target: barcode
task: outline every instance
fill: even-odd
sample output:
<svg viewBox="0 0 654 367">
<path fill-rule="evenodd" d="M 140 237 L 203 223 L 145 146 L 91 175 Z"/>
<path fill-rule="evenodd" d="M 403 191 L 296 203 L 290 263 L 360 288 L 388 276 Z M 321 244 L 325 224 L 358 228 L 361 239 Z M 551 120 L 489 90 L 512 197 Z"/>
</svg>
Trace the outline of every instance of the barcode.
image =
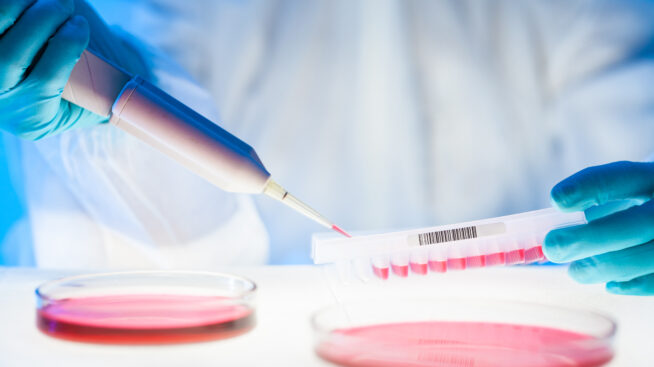
<svg viewBox="0 0 654 367">
<path fill-rule="evenodd" d="M 418 241 L 420 246 L 462 240 L 477 238 L 477 226 L 471 226 L 469 227 L 457 228 L 455 229 L 438 231 L 418 234 Z"/>
</svg>

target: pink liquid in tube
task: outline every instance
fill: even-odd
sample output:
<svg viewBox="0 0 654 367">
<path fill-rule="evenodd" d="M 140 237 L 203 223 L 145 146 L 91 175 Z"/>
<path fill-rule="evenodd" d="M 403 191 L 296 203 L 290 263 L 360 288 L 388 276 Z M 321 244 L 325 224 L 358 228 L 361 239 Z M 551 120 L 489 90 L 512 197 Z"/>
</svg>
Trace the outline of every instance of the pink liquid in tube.
<svg viewBox="0 0 654 367">
<path fill-rule="evenodd" d="M 525 259 L 525 253 L 524 249 L 520 249 L 518 250 L 513 250 L 506 253 L 506 264 L 509 265 L 516 264 L 520 264 L 524 263 Z"/>
<path fill-rule="evenodd" d="M 412 272 L 421 275 L 426 275 L 428 272 L 428 265 L 425 263 L 418 263 L 410 262 L 409 265 Z"/>
<path fill-rule="evenodd" d="M 373 265 L 373 273 L 379 278 L 384 280 L 389 278 L 389 268 L 387 267 L 378 267 Z"/>
<path fill-rule="evenodd" d="M 401 265 L 391 264 L 391 268 L 393 273 L 398 276 L 403 277 L 407 277 L 408 275 L 408 265 Z"/>
<path fill-rule="evenodd" d="M 37 326 L 43 332 L 51 336 L 63 339 L 82 342 L 116 344 L 159 344 L 197 342 L 223 339 L 240 335 L 250 330 L 255 325 L 254 312 L 250 307 L 231 302 L 229 298 L 213 296 L 171 295 L 119 295 L 75 298 L 52 301 L 37 311 Z"/>
<path fill-rule="evenodd" d="M 352 236 L 339 227 L 335 225 L 332 225 L 332 229 L 337 232 L 348 238 L 351 238 Z"/>
<path fill-rule="evenodd" d="M 452 258 L 440 261 L 436 260 L 429 260 L 427 264 L 412 262 L 407 265 L 403 265 L 391 264 L 391 270 L 393 274 L 402 277 L 407 277 L 409 270 L 416 274 L 425 275 L 430 271 L 436 273 L 445 273 L 448 268 L 452 270 L 462 270 L 490 266 L 507 265 L 529 263 L 546 260 L 541 246 L 536 246 L 526 250 L 522 249 L 505 252 L 498 252 L 486 255 L 481 255 L 469 256 L 465 258 Z M 373 266 L 373 273 L 379 278 L 384 279 L 388 279 L 390 273 L 388 268 L 379 267 Z"/>
<path fill-rule="evenodd" d="M 497 252 L 499 253 L 494 253 L 487 255 L 485 255 L 485 264 L 488 266 L 495 266 L 502 265 L 506 264 L 506 254 L 502 252 Z"/>
<path fill-rule="evenodd" d="M 471 268 L 484 267 L 485 265 L 485 260 L 484 256 L 480 255 L 476 256 L 468 256 L 466 259 L 466 264 L 467 268 Z"/>
<path fill-rule="evenodd" d="M 447 260 L 447 265 L 448 269 L 453 270 L 462 270 L 466 269 L 466 259 L 464 258 L 451 258 Z"/>
<path fill-rule="evenodd" d="M 428 263 L 430 271 L 433 272 L 441 273 L 445 273 L 447 270 L 447 262 L 445 261 L 430 260 Z"/>
<path fill-rule="evenodd" d="M 546 259 L 545 258 L 541 245 L 536 247 L 533 247 L 525 251 L 525 262 L 527 263 L 531 263 Z"/>
<path fill-rule="evenodd" d="M 589 335 L 552 328 L 512 324 L 476 322 L 455 322 L 428 321 L 403 323 L 384 324 L 335 330 L 328 334 L 316 348 L 317 355 L 338 365 L 349 367 L 490 367 L 599 367 L 610 361 L 613 356 L 612 348 L 605 340 L 601 340 Z"/>
</svg>

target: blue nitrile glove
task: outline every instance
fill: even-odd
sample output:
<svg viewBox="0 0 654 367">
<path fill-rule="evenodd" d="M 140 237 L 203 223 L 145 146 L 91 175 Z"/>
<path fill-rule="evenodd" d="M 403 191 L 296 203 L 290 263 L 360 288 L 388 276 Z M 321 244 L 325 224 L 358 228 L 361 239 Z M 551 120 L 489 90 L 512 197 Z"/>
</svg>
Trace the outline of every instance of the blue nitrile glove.
<svg viewBox="0 0 654 367">
<path fill-rule="evenodd" d="M 34 140 L 61 132 L 73 127 L 93 125 L 108 120 L 61 99 L 61 94 L 73 68 L 91 38 L 91 45 L 99 54 L 132 72 L 143 73 L 137 65 L 141 65 L 139 56 L 130 51 L 108 28 L 91 8 L 81 0 L 0 0 L 0 128 L 22 138 Z"/>
<path fill-rule="evenodd" d="M 609 164 L 587 168 L 563 180 L 553 188 L 551 194 L 553 203 L 564 211 L 585 210 L 589 224 L 553 230 L 545 238 L 543 250 L 548 259 L 554 262 L 574 262 L 570 265 L 569 273 L 574 279 L 582 283 L 606 283 L 607 291 L 618 294 L 641 295 L 654 295 L 654 199 L 654 163 L 617 162 Z"/>
<path fill-rule="evenodd" d="M 37 139 L 66 130 L 73 126 L 89 125 L 101 122 L 102 118 L 67 102 L 61 100 L 61 93 L 76 62 L 89 42 L 89 27 L 87 22 L 82 16 L 74 15 L 74 0 L 10 0 L 0 2 L 0 92 L 0 128 L 25 139 Z"/>
</svg>

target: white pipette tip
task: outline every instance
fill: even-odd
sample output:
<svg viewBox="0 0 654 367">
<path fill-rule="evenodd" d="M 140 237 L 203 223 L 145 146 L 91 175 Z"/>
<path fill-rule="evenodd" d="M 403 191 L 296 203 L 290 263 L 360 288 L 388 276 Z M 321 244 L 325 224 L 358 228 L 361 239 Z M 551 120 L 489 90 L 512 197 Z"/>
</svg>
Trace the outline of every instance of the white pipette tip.
<svg viewBox="0 0 654 367">
<path fill-rule="evenodd" d="M 269 179 L 264 189 L 263 193 L 283 203 L 309 218 L 313 220 L 327 228 L 331 229 L 349 238 L 351 236 L 346 232 L 313 209 L 289 193 L 282 187 L 271 179 Z"/>
</svg>

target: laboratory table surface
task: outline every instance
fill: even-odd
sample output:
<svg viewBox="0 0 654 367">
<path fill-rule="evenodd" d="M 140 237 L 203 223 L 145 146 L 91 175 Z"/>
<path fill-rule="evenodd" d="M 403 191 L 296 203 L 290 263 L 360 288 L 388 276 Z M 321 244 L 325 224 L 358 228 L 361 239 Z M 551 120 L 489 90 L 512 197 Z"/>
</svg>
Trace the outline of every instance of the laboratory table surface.
<svg viewBox="0 0 654 367">
<path fill-rule="evenodd" d="M 259 287 L 257 298 L 257 325 L 252 331 L 231 339 L 204 343 L 157 346 L 112 346 L 68 342 L 49 337 L 39 332 L 35 325 L 35 302 L 34 289 L 42 282 L 60 277 L 84 272 L 48 270 L 27 268 L 0 268 L 0 366 L 140 366 L 330 366 L 314 354 L 310 317 L 315 311 L 335 303 L 367 299 L 388 299 L 398 297 L 421 298 L 476 298 L 482 304 L 484 300 L 498 299 L 524 301 L 595 310 L 612 316 L 619 323 L 615 342 L 616 356 L 608 366 L 653 366 L 654 297 L 615 296 L 605 292 L 602 285 L 579 285 L 568 278 L 565 267 L 553 266 L 532 266 L 488 268 L 438 274 L 373 284 L 344 283 L 334 278 L 324 268 L 309 266 L 264 266 L 260 267 L 231 267 L 218 270 L 245 276 L 255 281 Z"/>
</svg>

